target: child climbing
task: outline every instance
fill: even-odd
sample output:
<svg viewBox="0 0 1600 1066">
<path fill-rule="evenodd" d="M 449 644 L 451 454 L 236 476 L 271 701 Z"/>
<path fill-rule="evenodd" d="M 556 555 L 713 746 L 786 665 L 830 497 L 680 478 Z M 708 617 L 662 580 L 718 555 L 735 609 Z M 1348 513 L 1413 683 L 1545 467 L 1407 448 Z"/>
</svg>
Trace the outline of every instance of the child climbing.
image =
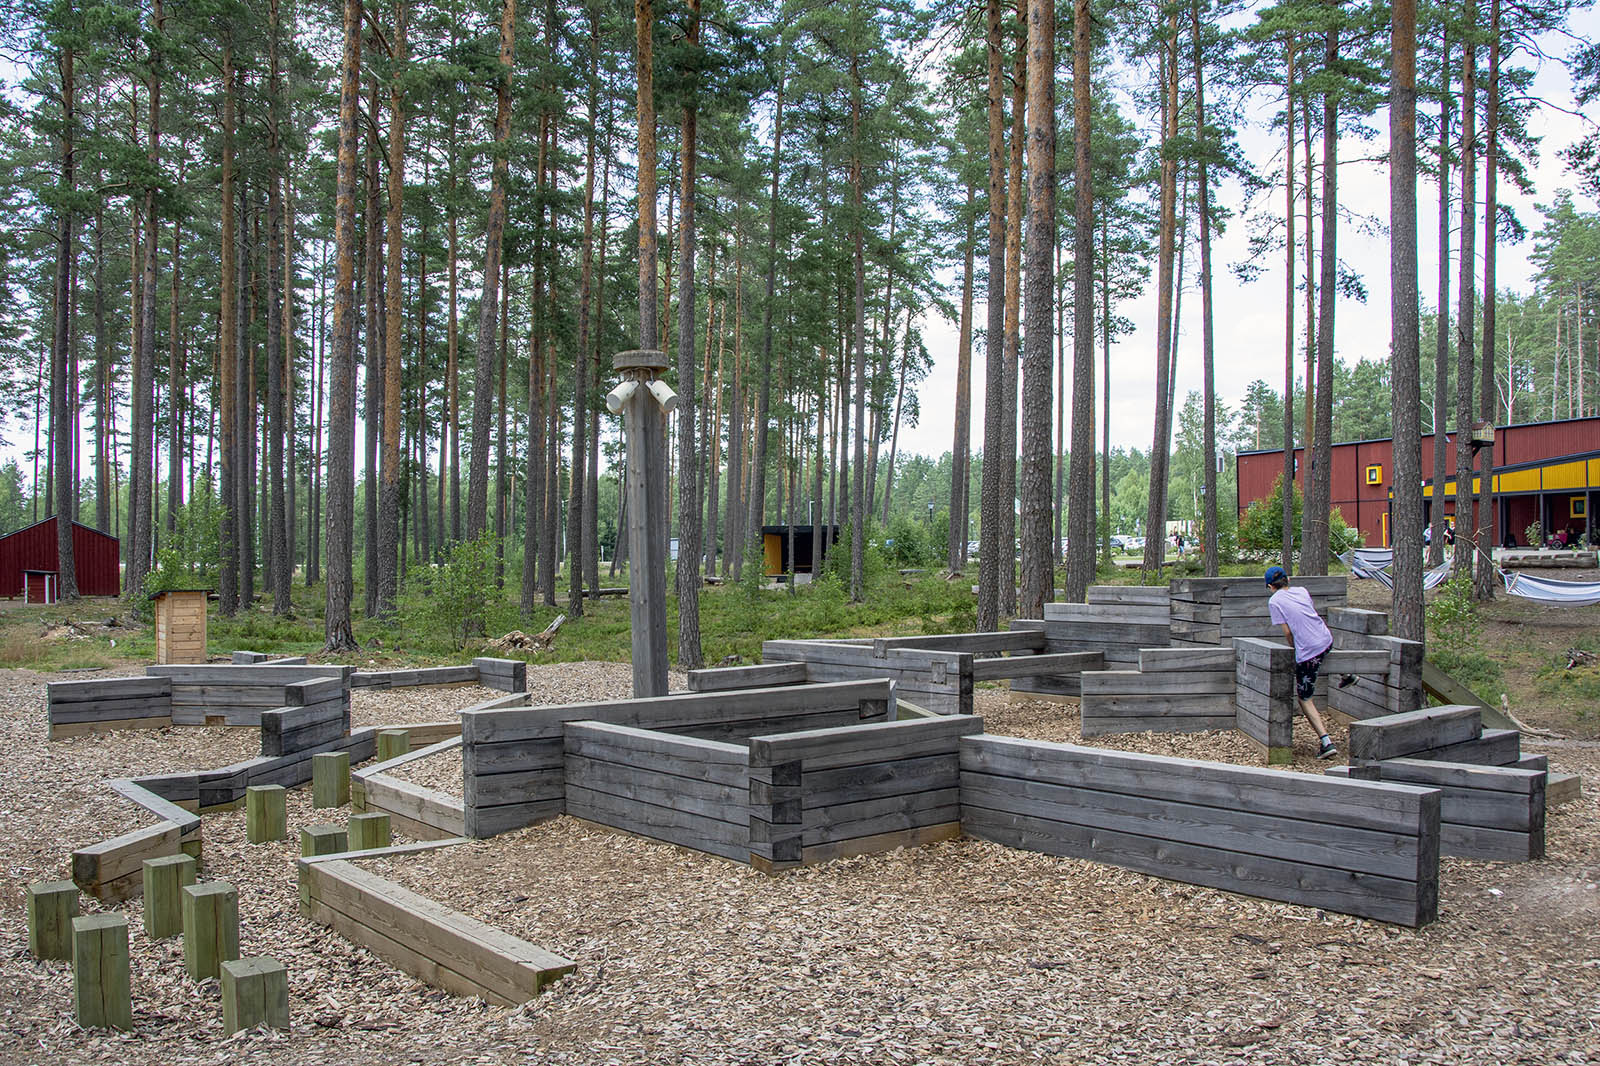
<svg viewBox="0 0 1600 1066">
<path fill-rule="evenodd" d="M 1269 613 L 1272 622 L 1281 626 L 1286 639 L 1295 650 L 1296 664 L 1295 671 L 1296 693 L 1300 709 L 1317 733 L 1320 743 L 1318 758 L 1330 759 L 1338 753 L 1312 700 L 1319 669 L 1333 642 L 1330 631 L 1316 612 L 1310 593 L 1306 589 L 1289 587 L 1287 572 L 1280 566 L 1273 566 L 1264 573 L 1265 583 L 1274 590 L 1269 601 Z"/>
</svg>

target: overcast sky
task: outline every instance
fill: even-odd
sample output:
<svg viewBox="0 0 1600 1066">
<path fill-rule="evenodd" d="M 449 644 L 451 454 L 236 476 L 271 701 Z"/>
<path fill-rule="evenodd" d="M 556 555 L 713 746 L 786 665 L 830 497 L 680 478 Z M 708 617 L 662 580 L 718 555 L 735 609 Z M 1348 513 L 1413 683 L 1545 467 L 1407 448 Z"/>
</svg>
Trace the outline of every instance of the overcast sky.
<svg viewBox="0 0 1600 1066">
<path fill-rule="evenodd" d="M 1254 378 L 1283 387 L 1283 274 L 1281 246 L 1256 281 L 1242 285 L 1229 268 L 1248 257 L 1246 224 L 1237 219 L 1213 246 L 1215 281 L 1215 369 L 1219 399 L 1236 402 Z M 1155 304 L 1153 281 L 1143 298 L 1118 308 L 1137 328 L 1113 343 L 1110 440 L 1114 446 L 1151 448 L 1155 383 Z M 1367 289 L 1366 303 L 1339 299 L 1335 335 L 1335 353 L 1346 360 L 1387 358 L 1389 341 L 1389 250 L 1386 232 L 1361 233 L 1354 224 L 1342 224 L 1338 236 L 1340 258 L 1360 273 Z M 1539 158 L 1532 171 L 1535 194 L 1522 197 L 1501 180 L 1498 191 L 1531 232 L 1539 227 L 1535 204 L 1552 202 L 1556 190 L 1578 184 L 1556 153 L 1582 136 L 1585 122 L 1565 112 L 1576 109 L 1566 66 L 1552 59 L 1539 68 L 1532 92 L 1558 106 L 1538 108 L 1530 118 L 1531 132 L 1542 137 Z M 933 317 L 922 326 L 935 363 L 922 389 L 922 421 L 916 428 L 902 427 L 900 447 L 904 454 L 941 455 L 952 448 L 957 336 L 956 325 Z M 1341 164 L 1339 198 L 1356 211 L 1377 216 L 1388 224 L 1388 170 L 1378 163 Z M 1419 267 L 1424 313 L 1431 311 L 1437 289 L 1437 185 L 1425 177 L 1419 181 Z M 1177 355 L 1177 397 L 1202 387 L 1199 292 L 1185 291 L 1182 310 L 1182 334 Z M 1532 238 L 1513 245 L 1501 240 L 1496 256 L 1499 289 L 1526 291 L 1532 286 Z M 1241 148 L 1256 169 L 1282 172 L 1281 135 L 1255 126 L 1241 131 Z M 1341 159 L 1362 159 L 1388 150 L 1386 110 L 1373 117 L 1378 136 L 1370 141 L 1344 139 L 1339 148 Z M 984 383 L 981 347 L 974 352 L 972 449 L 981 450 Z M 1571 32 L 1585 41 L 1600 38 L 1600 14 L 1591 9 L 1573 15 Z M 1572 52 L 1573 39 L 1552 35 L 1543 42 L 1546 50 L 1561 58 Z M 1215 194 L 1220 202 L 1237 205 L 1243 196 L 1236 186 L 1225 186 Z M 1197 254 L 1191 249 L 1185 283 L 1192 286 L 1197 279 Z M 1104 396 L 1096 357 L 1097 410 L 1103 411 Z M 1068 309 L 1068 396 L 1071 390 L 1070 313 Z M 1071 167 L 1069 143 L 1061 145 L 1062 167 Z M 1482 250 L 1480 205 L 1477 229 L 1480 272 Z M 1595 203 L 1579 196 L 1579 207 L 1594 211 Z M 983 304 L 978 303 L 973 320 L 984 322 Z M 1281 185 L 1272 206 L 1282 212 Z M 1589 108 L 1589 119 L 1600 120 L 1600 109 Z M 1460 248 L 1458 231 L 1452 237 L 1452 249 Z"/>
</svg>

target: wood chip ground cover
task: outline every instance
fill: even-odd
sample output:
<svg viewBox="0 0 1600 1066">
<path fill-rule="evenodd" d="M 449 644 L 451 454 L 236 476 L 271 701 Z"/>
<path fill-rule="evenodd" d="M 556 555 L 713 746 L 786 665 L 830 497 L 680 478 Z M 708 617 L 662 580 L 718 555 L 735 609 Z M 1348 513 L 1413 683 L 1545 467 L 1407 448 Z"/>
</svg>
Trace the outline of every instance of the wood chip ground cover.
<svg viewBox="0 0 1600 1066">
<path fill-rule="evenodd" d="M 1444 861 L 1440 923 L 1417 932 L 1163 881 L 1088 862 L 1052 858 L 967 840 L 830 864 L 775 878 L 694 852 L 615 834 L 566 818 L 491 840 L 367 866 L 424 894 L 578 961 L 579 972 L 530 1005 L 497 1009 L 432 990 L 297 914 L 293 843 L 248 846 L 240 810 L 205 816 L 205 875 L 239 887 L 243 953 L 280 957 L 289 967 L 293 1029 L 223 1038 L 216 982 L 192 983 L 183 975 L 180 941 L 146 942 L 139 900 L 121 906 L 131 923 L 136 1032 L 124 1036 L 83 1032 L 72 1023 L 70 967 L 27 956 L 22 887 L 29 881 L 63 876 L 71 849 L 146 821 L 98 783 L 108 776 L 223 764 L 254 754 L 253 730 L 168 730 L 50 743 L 44 738 L 43 675 L 0 671 L 9 772 L 0 781 L 0 850 L 8 875 L 0 907 L 0 1063 L 513 1063 L 1009 1063 L 1590 1062 L 1600 1044 L 1600 807 L 1593 792 L 1550 815 L 1547 860 L 1518 865 Z M 1076 709 L 1069 704 L 1011 703 L 1005 693 L 982 690 L 977 701 L 991 732 L 1076 741 Z M 1260 763 L 1234 735 L 1106 737 L 1107 746 Z M 579 665 L 567 689 L 561 665 L 529 671 L 537 701 L 598 698 L 628 667 Z M 375 722 L 441 720 L 470 701 L 463 690 L 438 690 L 427 709 L 371 694 Z M 1551 747 L 1552 764 L 1600 780 L 1600 751 L 1586 745 Z M 312 809 L 305 790 L 289 794 L 290 830 L 347 815 Z"/>
</svg>

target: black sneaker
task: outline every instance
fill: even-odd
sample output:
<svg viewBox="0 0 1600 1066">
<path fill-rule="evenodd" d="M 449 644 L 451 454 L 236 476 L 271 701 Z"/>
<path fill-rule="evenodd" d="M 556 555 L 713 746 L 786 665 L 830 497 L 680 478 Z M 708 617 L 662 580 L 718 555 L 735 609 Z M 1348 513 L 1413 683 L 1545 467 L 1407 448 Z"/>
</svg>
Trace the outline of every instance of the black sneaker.
<svg viewBox="0 0 1600 1066">
<path fill-rule="evenodd" d="M 1324 760 L 1330 759 L 1336 756 L 1338 752 L 1337 746 L 1330 741 L 1322 743 L 1318 753 L 1318 758 Z"/>
<path fill-rule="evenodd" d="M 1347 674 L 1340 677 L 1337 683 L 1337 687 L 1341 689 L 1347 688 L 1356 682 L 1358 675 L 1351 674 Z"/>
</svg>

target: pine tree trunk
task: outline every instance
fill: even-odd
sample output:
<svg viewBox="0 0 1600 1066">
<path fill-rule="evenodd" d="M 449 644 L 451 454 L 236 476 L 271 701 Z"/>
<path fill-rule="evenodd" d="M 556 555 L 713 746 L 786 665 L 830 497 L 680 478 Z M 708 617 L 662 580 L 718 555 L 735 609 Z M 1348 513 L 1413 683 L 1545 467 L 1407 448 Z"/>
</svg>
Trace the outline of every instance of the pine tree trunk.
<svg viewBox="0 0 1600 1066">
<path fill-rule="evenodd" d="M 1323 94 L 1320 281 L 1318 287 L 1317 362 L 1314 437 L 1302 519 L 1302 553 L 1300 571 L 1305 574 L 1327 574 L 1330 556 L 1333 352 L 1337 283 L 1337 165 L 1338 99 L 1331 90 Z M 1326 34 L 1325 66 L 1333 68 L 1338 61 L 1339 33 L 1336 27 Z"/>
<path fill-rule="evenodd" d="M 1009 157 L 1006 216 L 1005 335 L 1002 399 L 1002 437 L 1000 454 L 1001 506 L 999 610 L 1002 617 L 1017 616 L 1018 575 L 1016 570 L 1018 537 L 1017 514 L 1019 340 L 1021 309 L 1022 254 L 1021 249 L 1024 220 L 1024 148 L 1027 140 L 1028 0 L 1017 0 L 1017 42 L 1014 54 L 1012 85 L 1012 125 Z"/>
<path fill-rule="evenodd" d="M 273 614 L 288 615 L 292 608 L 285 506 L 284 465 L 284 440 L 285 430 L 283 297 L 292 280 L 283 273 L 282 198 L 280 188 L 282 161 L 279 121 L 282 88 L 279 70 L 279 0 L 269 0 L 269 46 L 268 197 L 267 282 L 268 313 L 267 328 L 267 406 L 266 417 L 268 476 L 270 499 L 267 536 L 266 581 L 273 598 Z"/>
<path fill-rule="evenodd" d="M 594 200 L 596 147 L 596 128 L 598 120 L 598 59 L 600 47 L 599 13 L 591 8 L 589 15 L 591 33 L 588 78 L 588 119 L 585 137 L 585 166 L 577 347 L 574 362 L 574 407 L 571 470 L 571 493 L 568 515 L 569 588 L 567 614 L 574 619 L 582 617 L 584 610 L 584 584 L 587 559 L 586 548 L 588 480 L 587 461 L 589 410 L 588 384 L 591 346 L 591 310 L 593 275 Z"/>
<path fill-rule="evenodd" d="M 230 617 L 238 611 L 240 559 L 236 526 L 244 517 L 236 514 L 238 469 L 236 428 L 237 312 L 237 274 L 235 220 L 235 172 L 233 139 L 236 107 L 231 39 L 225 39 L 222 56 L 223 105 L 219 253 L 218 395 L 220 402 L 218 411 L 220 464 L 218 490 L 223 506 L 219 532 L 221 555 L 218 610 L 221 617 Z M 346 0 L 345 18 L 355 17 L 359 28 L 359 0 Z M 347 51 L 345 62 L 353 62 Z"/>
<path fill-rule="evenodd" d="M 1286 193 L 1285 348 L 1283 410 L 1283 459 L 1281 517 L 1282 544 L 1279 563 L 1288 573 L 1293 571 L 1294 543 L 1293 502 L 1295 478 L 1294 400 L 1295 347 L 1294 342 L 1296 250 L 1295 243 L 1295 179 L 1294 70 L 1295 42 L 1292 35 L 1286 43 L 1285 114 L 1286 148 Z"/>
<path fill-rule="evenodd" d="M 76 442 L 71 428 L 77 399 L 66 370 L 71 342 L 72 295 L 71 288 L 75 225 L 69 198 L 58 210 L 52 350 L 51 420 L 53 457 L 50 473 L 56 507 L 56 529 L 58 600 L 73 603 L 78 596 L 70 501 L 75 497 L 71 458 Z M 76 190 L 75 125 L 75 56 L 69 47 L 60 54 L 62 136 L 60 190 L 68 199 Z"/>
<path fill-rule="evenodd" d="M 1473 562 L 1473 455 L 1469 444 L 1472 436 L 1475 339 L 1475 314 L 1476 138 L 1476 54 L 1473 34 L 1477 25 L 1476 0 L 1466 0 L 1463 18 L 1467 28 L 1463 43 L 1461 114 L 1461 240 L 1458 289 L 1460 303 L 1456 326 L 1457 349 L 1456 412 L 1455 556 L 1452 564 L 1456 573 L 1472 573 Z"/>
<path fill-rule="evenodd" d="M 957 371 L 946 565 L 954 573 L 966 567 L 970 508 L 972 329 L 974 293 L 974 267 L 976 238 L 975 187 L 968 182 L 966 192 L 966 233 L 964 245 L 960 314 L 958 332 Z"/>
<path fill-rule="evenodd" d="M 486 226 L 484 280 L 476 344 L 468 494 L 465 534 L 470 540 L 484 533 L 487 524 L 488 460 L 494 379 L 495 340 L 502 241 L 506 215 L 506 188 L 509 163 L 504 152 L 509 139 L 511 116 L 511 88 L 515 19 L 515 0 L 503 0 L 499 32 L 499 77 L 496 84 L 497 110 L 494 130 L 496 149 L 491 175 L 490 201 Z"/>
<path fill-rule="evenodd" d="M 381 615 L 393 614 L 398 586 L 398 561 L 402 465 L 400 445 L 401 425 L 404 415 L 402 388 L 402 241 L 406 119 L 404 95 L 401 86 L 407 62 L 407 27 L 409 11 L 408 0 L 396 0 L 391 46 L 390 108 L 386 222 L 387 239 L 385 344 L 378 518 L 376 611 Z"/>
<path fill-rule="evenodd" d="M 93 231 L 93 268 L 95 292 L 92 303 L 95 335 L 95 416 L 96 528 L 105 531 L 111 527 L 111 459 L 106 428 L 110 410 L 115 405 L 110 396 L 109 333 L 105 325 L 105 286 L 103 244 L 104 224 L 103 200 L 96 208 Z M 97 177 L 94 182 L 99 185 L 102 179 Z M 37 434 L 38 422 L 36 414 L 35 428 Z"/>
<path fill-rule="evenodd" d="M 988 162 L 988 289 L 986 297 L 986 385 L 982 477 L 980 489 L 979 576 L 976 618 L 979 632 L 998 629 L 1001 601 L 1000 586 L 1003 571 L 1008 577 L 1012 567 L 1001 562 L 1012 557 L 1012 544 L 1002 542 L 1005 521 L 1001 511 L 1010 509 L 1004 498 L 1004 408 L 1005 358 L 1004 352 L 1006 275 L 1005 228 L 1006 172 L 1003 96 L 1001 0 L 988 0 L 986 7 Z"/>
<path fill-rule="evenodd" d="M 326 529 L 326 578 L 325 645 L 330 652 L 356 648 L 351 619 L 353 564 L 355 327 L 355 209 L 359 96 L 361 0 L 343 0 L 344 45 L 342 61 L 336 187 L 335 232 L 337 274 L 334 288 L 333 355 L 329 370 Z"/>
<path fill-rule="evenodd" d="M 1497 175 L 1499 160 L 1499 84 L 1501 0 L 1491 0 L 1486 111 L 1486 149 L 1484 167 L 1485 198 L 1483 232 L 1484 251 L 1482 348 L 1479 369 L 1479 420 L 1491 428 L 1495 422 L 1496 310 L 1496 234 L 1498 218 Z M 1474 534 L 1477 551 L 1477 563 L 1474 576 L 1474 596 L 1481 601 L 1493 600 L 1496 574 L 1492 558 L 1492 532 L 1495 527 L 1496 502 L 1493 487 L 1494 450 L 1493 446 L 1483 448 L 1479 455 L 1479 486 L 1477 494 L 1477 519 Z"/>
<path fill-rule="evenodd" d="M 1177 27 L 1175 12 L 1168 17 L 1169 40 L 1162 43 L 1162 76 L 1165 88 L 1162 103 L 1162 148 L 1157 277 L 1156 400 L 1142 571 L 1146 579 L 1159 576 L 1164 556 L 1166 508 L 1165 486 L 1169 474 L 1173 336 L 1174 264 L 1176 247 L 1176 163 L 1165 149 L 1176 134 L 1178 115 Z"/>
<path fill-rule="evenodd" d="M 861 132 L 863 80 L 860 69 L 859 53 L 851 55 L 851 132 L 852 154 L 851 164 L 854 295 L 853 363 L 854 385 L 854 432 L 853 481 L 851 498 L 851 528 L 850 595 L 852 602 L 861 602 L 865 593 L 866 486 L 864 444 L 866 396 L 865 383 L 866 305 L 864 240 L 866 226 L 864 197 L 863 148 Z"/>
<path fill-rule="evenodd" d="M 1391 384 L 1394 425 L 1394 559 L 1393 632 L 1402 639 L 1424 641 L 1421 473 L 1419 310 L 1417 251 L 1415 79 L 1416 43 L 1416 0 L 1395 0 L 1391 14 L 1392 78 L 1390 98 Z"/>
<path fill-rule="evenodd" d="M 776 302 L 778 215 L 783 122 L 784 81 L 780 73 L 776 94 L 768 221 L 765 296 L 763 310 L 763 335 L 753 450 L 746 539 L 760 545 L 765 514 L 766 473 L 770 414 L 771 371 L 774 333 L 773 319 Z M 762 555 L 758 546 L 758 559 Z"/>
<path fill-rule="evenodd" d="M 684 670 L 700 668 L 702 661 L 699 609 L 701 536 L 698 482 L 699 446 L 696 423 L 696 233 L 697 111 L 693 87 L 682 114 L 681 202 L 677 354 L 679 403 L 678 410 L 678 506 L 679 544 L 675 576 L 678 605 L 678 668 Z M 688 44 L 691 49 L 698 46 L 700 27 L 700 1 L 689 0 Z"/>
<path fill-rule="evenodd" d="M 1197 170 L 1200 226 L 1203 390 L 1204 421 L 1203 438 L 1204 475 L 1203 528 L 1204 573 L 1208 578 L 1219 575 L 1215 378 L 1214 365 L 1213 284 L 1211 257 L 1210 198 L 1204 94 L 1204 68 L 1202 48 L 1200 10 L 1197 4 L 1192 7 L 1195 91 L 1195 118 L 1199 157 Z"/>
<path fill-rule="evenodd" d="M 133 542 L 123 592 L 130 596 L 142 596 L 145 576 L 151 567 L 153 549 L 154 411 L 154 365 L 157 250 L 159 245 L 159 226 L 156 214 L 156 189 L 154 183 L 145 186 L 143 216 L 146 229 L 141 267 L 138 332 L 133 355 L 131 445 L 131 466 L 137 477 L 132 483 Z M 154 172 L 160 168 L 160 98 L 161 80 L 160 45 L 153 46 L 148 77 L 149 98 L 147 163 Z M 162 0 L 153 0 L 151 17 L 152 41 L 158 40 L 163 31 Z"/>
<path fill-rule="evenodd" d="M 1432 487 L 1428 567 L 1437 567 L 1442 563 L 1445 551 L 1445 486 L 1448 475 L 1447 456 L 1449 341 L 1450 261 L 1450 122 L 1453 106 L 1449 91 L 1451 80 L 1450 41 L 1447 29 L 1441 33 L 1441 66 L 1438 159 L 1438 283 L 1432 440 Z"/>
<path fill-rule="evenodd" d="M 1051 256 L 1055 245 L 1054 14 L 1046 0 L 1034 0 L 1030 6 L 1032 54 L 1030 64 L 1030 104 L 1035 132 L 1030 139 L 1029 315 L 1027 328 L 1028 362 L 1039 364 L 1025 388 L 1029 404 L 1038 404 L 1032 449 L 1024 448 L 1023 475 L 1040 479 L 1030 503 L 1025 489 L 1023 505 L 1024 597 L 1021 607 L 1025 617 L 1043 618 L 1043 600 L 1052 599 L 1053 549 L 1042 542 L 1050 536 L 1048 488 L 1049 459 L 1050 333 Z M 1066 597 L 1069 602 L 1082 602 L 1095 574 L 1094 222 L 1094 186 L 1091 168 L 1091 114 L 1092 16 L 1089 0 L 1075 0 L 1073 11 L 1074 231 L 1073 385 L 1068 503 Z M 1026 528 L 1032 513 L 1034 529 Z M 1025 441 L 1031 436 L 1025 423 Z"/>
<path fill-rule="evenodd" d="M 184 503 L 183 478 L 183 445 L 182 416 L 185 395 L 183 382 L 187 372 L 182 356 L 180 311 L 181 224 L 176 219 L 173 224 L 169 298 L 168 373 L 169 404 L 168 441 L 168 473 L 166 525 L 169 535 L 176 533 L 178 508 Z M 182 169 L 180 165 L 180 185 L 182 181 Z"/>
</svg>

